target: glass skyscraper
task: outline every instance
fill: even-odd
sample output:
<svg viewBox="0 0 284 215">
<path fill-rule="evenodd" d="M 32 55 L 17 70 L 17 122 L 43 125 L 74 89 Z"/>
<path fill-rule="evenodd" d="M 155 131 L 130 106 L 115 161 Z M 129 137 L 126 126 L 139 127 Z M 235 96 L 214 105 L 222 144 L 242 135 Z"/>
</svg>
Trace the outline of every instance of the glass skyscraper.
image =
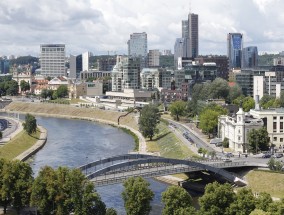
<svg viewBox="0 0 284 215">
<path fill-rule="evenodd" d="M 243 35 L 240 33 L 229 33 L 227 36 L 227 54 L 229 61 L 229 68 L 241 68 L 242 53 L 243 41 Z"/>
<path fill-rule="evenodd" d="M 258 50 L 256 46 L 253 46 L 249 47 L 243 48 L 242 53 L 242 68 L 253 68 L 258 66 Z"/>
</svg>

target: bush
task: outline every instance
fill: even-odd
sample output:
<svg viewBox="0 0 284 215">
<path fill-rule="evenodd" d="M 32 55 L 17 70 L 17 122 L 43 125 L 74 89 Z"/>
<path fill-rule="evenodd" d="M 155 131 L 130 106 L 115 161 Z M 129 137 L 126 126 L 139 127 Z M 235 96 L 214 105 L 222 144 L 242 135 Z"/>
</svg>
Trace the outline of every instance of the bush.
<svg viewBox="0 0 284 215">
<path fill-rule="evenodd" d="M 222 143 L 223 147 L 225 148 L 229 148 L 229 139 L 228 138 L 224 138 L 223 142 Z"/>
</svg>

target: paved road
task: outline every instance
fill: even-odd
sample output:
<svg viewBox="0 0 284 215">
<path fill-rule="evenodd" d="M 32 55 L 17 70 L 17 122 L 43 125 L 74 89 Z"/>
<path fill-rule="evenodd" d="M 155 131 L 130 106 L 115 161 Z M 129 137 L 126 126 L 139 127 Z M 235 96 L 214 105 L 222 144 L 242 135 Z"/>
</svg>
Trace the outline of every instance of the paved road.
<svg viewBox="0 0 284 215">
<path fill-rule="evenodd" d="M 187 124 L 182 123 L 174 121 L 174 120 L 167 119 L 170 123 L 169 127 L 171 128 L 171 129 L 181 141 L 187 145 L 193 152 L 197 153 L 199 147 L 200 148 L 204 148 L 208 150 L 209 151 L 214 151 L 216 152 L 216 156 L 221 158 L 226 156 L 225 155 L 222 151 L 222 147 L 217 147 L 213 144 L 209 144 L 205 139 L 203 134 L 193 125 L 189 123 Z M 262 154 L 254 155 L 248 155 L 248 158 L 243 155 L 234 154 L 234 157 L 230 158 L 231 160 L 238 161 L 236 160 L 243 161 L 248 161 L 252 163 L 263 164 L 265 167 L 269 159 L 263 158 L 262 159 Z M 193 140 L 193 143 L 192 143 L 186 139 L 183 135 L 186 131 L 187 132 L 189 137 Z M 276 158 L 276 160 L 282 161 L 284 164 L 284 157 L 280 158 Z"/>
</svg>

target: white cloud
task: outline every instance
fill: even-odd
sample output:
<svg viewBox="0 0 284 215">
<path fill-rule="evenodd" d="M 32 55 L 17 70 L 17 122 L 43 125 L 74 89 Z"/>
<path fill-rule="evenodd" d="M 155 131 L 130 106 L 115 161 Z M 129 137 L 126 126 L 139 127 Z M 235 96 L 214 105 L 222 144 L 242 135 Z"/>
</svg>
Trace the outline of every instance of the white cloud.
<svg viewBox="0 0 284 215">
<path fill-rule="evenodd" d="M 69 54 L 78 54 L 87 50 L 92 51 L 95 55 L 114 51 L 121 54 L 127 52 L 127 41 L 132 32 L 146 32 L 148 36 L 148 49 L 173 49 L 176 38 L 181 37 L 181 20 L 186 19 L 189 11 L 189 4 L 187 0 L 145 0 L 141 1 L 125 0 L 20 0 L 10 0 L 8 1 L 0 1 L 0 55 L 26 55 L 31 54 L 37 56 L 39 52 L 39 44 L 44 43 L 65 43 Z M 284 50 L 283 40 L 284 32 L 283 28 L 284 22 L 282 8 L 284 8 L 284 1 L 278 0 L 192 0 L 191 11 L 199 15 L 200 49 L 200 54 L 226 54 L 226 35 L 230 32 L 242 32 L 244 36 L 245 46 L 256 45 L 260 51 L 266 51 L 275 52 Z"/>
</svg>

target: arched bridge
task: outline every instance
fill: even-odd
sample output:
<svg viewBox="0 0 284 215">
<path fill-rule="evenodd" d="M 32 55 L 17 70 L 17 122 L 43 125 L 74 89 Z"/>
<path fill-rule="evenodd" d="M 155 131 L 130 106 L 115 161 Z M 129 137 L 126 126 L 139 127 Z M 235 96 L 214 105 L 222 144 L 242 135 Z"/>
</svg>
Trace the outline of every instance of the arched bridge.
<svg viewBox="0 0 284 215">
<path fill-rule="evenodd" d="M 92 181 L 98 186 L 102 186 L 111 184 L 120 183 L 130 177 L 141 176 L 145 178 L 174 174 L 178 173 L 199 171 L 204 170 L 212 172 L 219 175 L 223 177 L 230 182 L 236 184 L 240 186 L 246 185 L 246 182 L 227 171 L 223 168 L 241 167 L 246 166 L 244 161 L 234 162 L 224 162 L 219 160 L 213 161 L 201 161 L 185 160 L 166 158 L 155 156 L 140 154 L 125 154 L 95 161 L 79 167 L 80 170 Z"/>
</svg>

